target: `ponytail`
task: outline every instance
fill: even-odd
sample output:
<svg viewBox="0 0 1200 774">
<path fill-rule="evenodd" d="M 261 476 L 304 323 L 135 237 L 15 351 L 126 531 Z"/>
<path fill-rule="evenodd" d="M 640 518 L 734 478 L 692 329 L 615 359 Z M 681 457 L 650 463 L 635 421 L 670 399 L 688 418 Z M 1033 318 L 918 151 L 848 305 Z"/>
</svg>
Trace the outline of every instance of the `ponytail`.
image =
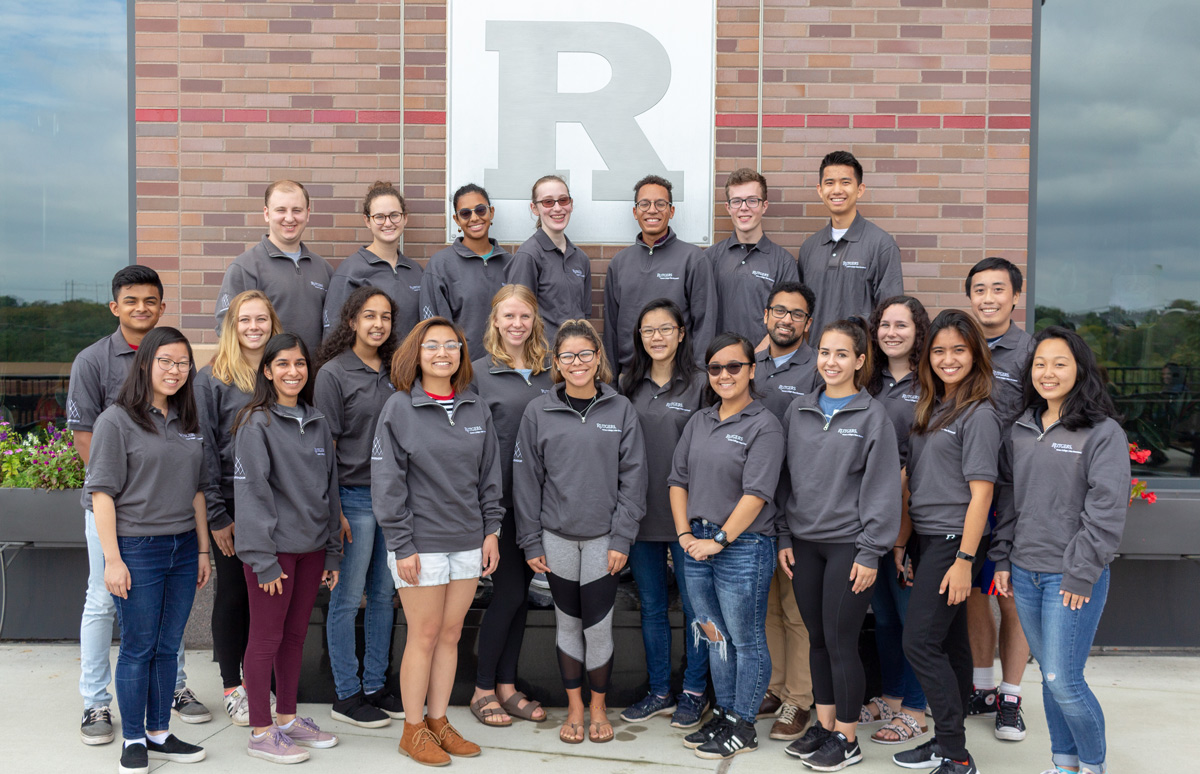
<svg viewBox="0 0 1200 774">
<path fill-rule="evenodd" d="M 852 316 L 846 319 L 834 321 L 825 326 L 821 334 L 822 339 L 826 332 L 835 331 L 843 334 L 850 338 L 853 344 L 855 357 L 864 356 L 864 365 L 854 372 L 853 383 L 856 390 L 862 390 L 867 384 L 873 371 L 873 362 L 870 331 L 866 320 L 857 316 Z M 818 339 L 818 348 L 821 340 Z"/>
</svg>

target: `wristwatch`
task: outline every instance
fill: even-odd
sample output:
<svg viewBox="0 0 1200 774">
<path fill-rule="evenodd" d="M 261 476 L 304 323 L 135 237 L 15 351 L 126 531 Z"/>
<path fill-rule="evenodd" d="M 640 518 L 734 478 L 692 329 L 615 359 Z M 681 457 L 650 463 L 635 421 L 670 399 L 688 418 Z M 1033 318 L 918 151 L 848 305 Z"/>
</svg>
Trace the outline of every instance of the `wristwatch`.
<svg viewBox="0 0 1200 774">
<path fill-rule="evenodd" d="M 961 550 L 956 551 L 956 558 L 965 560 L 971 563 L 974 562 L 976 557 Z"/>
<path fill-rule="evenodd" d="M 722 547 L 726 547 L 730 544 L 726 533 L 724 530 L 720 530 L 714 535 L 713 540 Z"/>
</svg>

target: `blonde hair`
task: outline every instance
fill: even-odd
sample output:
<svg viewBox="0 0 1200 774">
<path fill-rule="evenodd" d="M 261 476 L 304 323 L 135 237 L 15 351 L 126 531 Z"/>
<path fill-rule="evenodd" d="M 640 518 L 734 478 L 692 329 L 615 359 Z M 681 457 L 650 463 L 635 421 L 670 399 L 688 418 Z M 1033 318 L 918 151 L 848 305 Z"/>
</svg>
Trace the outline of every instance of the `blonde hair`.
<svg viewBox="0 0 1200 774">
<path fill-rule="evenodd" d="M 283 332 L 282 326 L 269 298 L 260 290 L 253 289 L 242 292 L 235 296 L 222 320 L 216 354 L 211 364 L 213 377 L 228 385 L 233 384 L 241 391 L 248 394 L 253 394 L 257 372 L 250 364 L 243 355 L 237 332 L 237 325 L 241 306 L 252 300 L 261 300 L 266 306 L 271 325 L 268 339 Z"/>
<path fill-rule="evenodd" d="M 578 337 L 587 339 L 595 349 L 598 365 L 595 379 L 599 383 L 611 383 L 613 376 L 610 364 L 600 336 L 596 330 L 587 319 L 571 319 L 565 321 L 559 329 L 554 344 L 551 374 L 553 382 L 557 384 L 566 381 L 558 365 L 557 352 L 566 339 Z"/>
<path fill-rule="evenodd" d="M 547 369 L 545 363 L 549 349 L 545 336 L 544 324 L 539 313 L 536 297 L 530 289 L 524 285 L 506 284 L 492 298 L 491 311 L 483 340 L 485 351 L 496 360 L 513 369 L 514 363 L 513 358 L 509 355 L 497 330 L 495 318 L 499 305 L 506 300 L 514 299 L 526 305 L 532 312 L 531 331 L 523 346 L 522 357 L 526 368 L 531 368 L 531 375 L 538 375 Z"/>
</svg>

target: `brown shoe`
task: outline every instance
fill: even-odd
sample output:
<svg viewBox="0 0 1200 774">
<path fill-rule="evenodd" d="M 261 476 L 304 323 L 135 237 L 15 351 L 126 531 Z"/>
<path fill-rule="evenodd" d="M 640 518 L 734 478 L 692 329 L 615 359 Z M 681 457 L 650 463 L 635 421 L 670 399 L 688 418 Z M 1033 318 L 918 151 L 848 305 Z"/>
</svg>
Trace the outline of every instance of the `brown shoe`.
<svg viewBox="0 0 1200 774">
<path fill-rule="evenodd" d="M 480 755 L 482 749 L 476 744 L 465 740 L 444 715 L 440 718 L 433 718 L 426 716 L 425 721 L 426 726 L 433 735 L 441 749 L 450 755 L 460 757 L 474 757 Z"/>
<path fill-rule="evenodd" d="M 414 724 L 406 721 L 399 746 L 399 752 L 411 758 L 419 764 L 430 766 L 442 766 L 449 765 L 451 761 L 450 756 L 440 747 L 434 734 L 429 730 L 424 722 Z"/>
<path fill-rule="evenodd" d="M 778 714 L 782 705 L 782 700 L 772 693 L 768 691 L 765 695 L 759 708 L 756 719 L 763 719 L 767 717 L 773 717 Z"/>
<path fill-rule="evenodd" d="M 795 705 L 784 703 L 779 716 L 770 730 L 769 737 L 774 740 L 793 741 L 801 737 L 809 723 L 811 712 L 807 709 L 802 709 Z"/>
</svg>

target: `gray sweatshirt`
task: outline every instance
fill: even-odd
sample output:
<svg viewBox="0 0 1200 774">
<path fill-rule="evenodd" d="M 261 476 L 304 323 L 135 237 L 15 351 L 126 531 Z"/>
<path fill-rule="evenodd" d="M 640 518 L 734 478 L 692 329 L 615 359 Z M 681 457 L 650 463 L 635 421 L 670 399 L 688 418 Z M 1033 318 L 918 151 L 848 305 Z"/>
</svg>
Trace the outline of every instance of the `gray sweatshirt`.
<svg viewBox="0 0 1200 774">
<path fill-rule="evenodd" d="M 347 350 L 320 367 L 315 386 L 315 404 L 325 416 L 336 445 L 339 485 L 347 487 L 365 487 L 371 484 L 371 450 L 378 418 L 386 402 L 396 391 L 388 377 L 386 365 L 381 371 L 376 371 L 365 364 L 352 350 Z"/>
<path fill-rule="evenodd" d="M 487 355 L 472 363 L 474 378 L 472 387 L 483 399 L 491 412 L 499 443 L 499 451 L 502 474 L 502 494 L 501 503 L 505 509 L 512 509 L 512 458 L 520 423 L 526 407 L 531 400 L 550 391 L 552 387 L 552 378 L 548 369 L 527 378 L 520 373 Z"/>
<path fill-rule="evenodd" d="M 485 535 L 499 531 L 504 512 L 501 503 L 501 470 L 496 430 L 486 404 L 470 389 L 454 396 L 453 417 L 424 391 L 419 378 L 408 392 L 398 391 L 386 402 L 376 428 L 371 457 L 371 489 L 373 509 L 391 552 L 400 560 L 416 553 L 453 553 L 481 548 Z"/>
<path fill-rule="evenodd" d="M 782 429 L 778 420 L 760 401 L 755 400 L 739 412 L 722 421 L 719 414 L 720 404 L 699 410 L 687 424 L 675 450 L 668 485 L 688 490 L 687 518 L 691 521 L 702 519 L 718 525 L 724 525 L 743 496 L 752 495 L 766 502 L 746 532 L 775 535 L 777 517 L 776 496 L 780 472 L 784 462 L 785 447 Z"/>
<path fill-rule="evenodd" d="M 88 346 L 77 355 L 71 367 L 67 399 L 67 426 L 74 431 L 92 432 L 94 423 L 101 413 L 114 402 L 130 370 L 136 350 L 127 343 L 119 328 L 114 333 Z"/>
<path fill-rule="evenodd" d="M 365 247 L 362 248 L 341 262 L 333 274 L 324 303 L 324 316 L 328 323 L 330 333 L 339 323 L 341 311 L 347 299 L 354 291 L 363 286 L 377 287 L 393 300 L 397 308 L 396 314 L 392 321 L 392 327 L 401 341 L 420 319 L 421 291 L 423 271 L 419 265 L 398 252 L 395 268 Z"/>
<path fill-rule="evenodd" d="M 699 247 L 679 240 L 672 229 L 665 238 L 653 246 L 645 244 L 639 234 L 633 245 L 618 252 L 613 258 L 607 270 L 604 292 L 604 321 L 603 342 L 613 368 L 614 380 L 618 381 L 622 371 L 631 362 L 639 316 L 646 303 L 659 298 L 667 298 L 675 302 L 683 313 L 686 330 L 692 338 L 693 351 L 700 356 L 717 332 L 717 296 L 712 274 L 712 263 Z"/>
<path fill-rule="evenodd" d="M 113 497 L 116 513 L 116 532 L 119 537 L 174 535 L 186 533 L 196 528 L 193 500 L 204 484 L 204 439 L 201 433 L 185 433 L 174 410 L 169 408 L 166 418 L 153 406 L 149 411 L 157 430 L 152 433 L 137 425 L 124 407 L 114 405 L 105 410 L 96 421 L 81 500 L 84 510 L 92 510 L 92 495 L 98 491 Z"/>
<path fill-rule="evenodd" d="M 962 534 L 968 505 L 971 500 L 969 482 L 974 480 L 996 482 L 998 473 L 998 456 L 1001 439 L 1000 423 L 991 402 L 982 402 L 960 415 L 948 426 L 930 433 L 911 435 L 908 467 L 910 496 L 909 512 L 914 531 L 920 535 Z M 935 411 L 935 416 L 946 409 L 948 404 L 940 404 Z"/>
<path fill-rule="evenodd" d="M 914 420 L 915 409 L 920 397 L 920 384 L 915 371 L 911 371 L 899 380 L 895 380 L 885 366 L 882 374 L 883 378 L 881 390 L 875 397 L 885 408 L 895 430 L 902 467 L 907 465 L 909 454 L 911 427 Z"/>
<path fill-rule="evenodd" d="M 219 332 L 222 320 L 235 296 L 245 290 L 256 289 L 263 291 L 270 300 L 285 331 L 299 336 L 315 356 L 325 330 L 331 323 L 323 317 L 325 296 L 334 271 L 325 259 L 313 253 L 301 242 L 301 258 L 296 264 L 265 235 L 261 241 L 236 258 L 226 271 L 217 299 L 215 329 Z"/>
<path fill-rule="evenodd" d="M 712 260 L 719 307 L 717 332 L 732 331 L 743 335 L 756 345 L 767 333 L 763 323 L 764 313 L 772 288 L 779 282 L 798 281 L 797 263 L 786 250 L 764 235 L 756 244 L 742 244 L 735 234 L 705 250 L 705 256 Z"/>
<path fill-rule="evenodd" d="M 646 491 L 646 454 L 639 420 L 631 403 L 608 385 L 600 384 L 596 402 L 582 415 L 570 407 L 564 398 L 565 386 L 561 384 L 529 403 L 522 418 L 513 457 L 513 492 L 516 515 L 517 542 L 528 560 L 545 554 L 542 544 L 543 529 L 566 539 L 586 540 L 609 535 L 609 549 L 628 555 L 645 513 Z"/>
<path fill-rule="evenodd" d="M 467 357 L 474 358 L 484 354 L 483 337 L 490 319 L 492 298 L 505 283 L 512 257 L 498 245 L 495 239 L 490 240 L 494 252 L 485 260 L 463 244 L 461 236 L 452 244 L 434 254 L 427 264 L 421 287 L 421 319 L 439 316 L 452 320 L 464 329 L 468 346 Z"/>
<path fill-rule="evenodd" d="M 990 344 L 993 373 L 992 399 L 1003 428 L 1006 432 L 1023 407 L 1024 376 L 1029 366 L 1035 347 L 1033 337 L 1014 322 L 998 340 Z"/>
<path fill-rule="evenodd" d="M 1088 597 L 1105 566 L 1113 560 L 1123 534 L 1132 483 L 1127 435 L 1117 422 L 1109 417 L 1093 427 L 1071 431 L 1056 422 L 1043 432 L 1032 408 L 1017 419 L 1002 451 L 998 521 L 989 553 L 999 571 L 1010 571 L 1012 563 L 1032 572 L 1062 574 L 1061 590 Z"/>
<path fill-rule="evenodd" d="M 254 571 L 260 584 L 272 582 L 283 573 L 276 556 L 281 553 L 302 554 L 325 550 L 325 570 L 339 570 L 341 560 L 340 519 L 341 511 L 333 441 L 325 417 L 313 407 L 300 405 L 300 417 L 289 415 L 285 407 L 254 411 L 235 434 L 234 486 L 237 527 L 235 546 L 238 557 Z"/>
<path fill-rule="evenodd" d="M 796 397 L 812 394 L 823 381 L 816 371 L 816 353 L 812 347 L 802 342 L 791 358 L 777 368 L 767 348 L 755 354 L 756 368 L 753 386 L 760 394 L 759 400 L 783 423 L 789 406 Z"/>
<path fill-rule="evenodd" d="M 592 317 L 592 277 L 589 257 L 567 238 L 565 253 L 559 250 L 543 230 L 539 229 L 518 248 L 508 270 L 508 283 L 525 285 L 534 292 L 545 327 L 547 341 L 552 345 L 558 328 L 567 319 L 587 319 Z"/>
<path fill-rule="evenodd" d="M 234 442 L 232 428 L 238 412 L 249 402 L 251 395 L 243 392 L 234 384 L 227 384 L 212 376 L 212 366 L 208 365 L 201 369 L 196 379 L 194 387 L 202 432 L 206 438 L 205 449 L 207 480 L 205 495 L 210 528 L 214 530 L 223 529 L 233 523 L 233 518 L 226 505 L 234 501 Z"/>
<path fill-rule="evenodd" d="M 893 237 L 866 219 L 860 211 L 842 239 L 836 242 L 832 239 L 831 222 L 805 240 L 799 251 L 798 264 L 801 281 L 814 291 L 817 301 L 812 320 L 812 336 L 818 340 L 825 324 L 854 315 L 867 319 L 878 304 L 887 298 L 904 293 L 900 251 Z"/>
<path fill-rule="evenodd" d="M 822 543 L 854 543 L 857 549 L 855 563 L 875 567 L 879 558 L 892 548 L 899 533 L 901 514 L 900 466 L 895 431 L 884 407 L 863 389 L 827 422 L 818 402 L 824 386 L 814 392 L 793 400 L 784 427 L 787 445 L 787 462 L 790 484 L 779 532 L 797 539 Z"/>
</svg>

